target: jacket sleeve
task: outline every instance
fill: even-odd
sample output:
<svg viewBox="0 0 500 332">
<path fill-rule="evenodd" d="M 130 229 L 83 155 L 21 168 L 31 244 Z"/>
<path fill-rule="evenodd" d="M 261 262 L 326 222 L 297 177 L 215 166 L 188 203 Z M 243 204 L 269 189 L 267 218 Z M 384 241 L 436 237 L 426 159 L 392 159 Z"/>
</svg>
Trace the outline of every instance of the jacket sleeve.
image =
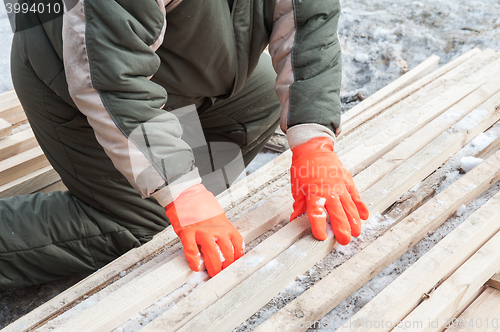
<svg viewBox="0 0 500 332">
<path fill-rule="evenodd" d="M 340 128 L 340 101 L 339 94 L 341 86 L 341 52 L 337 32 L 337 28 L 340 11 L 340 5 L 338 0 L 326 0 L 322 1 L 312 0 L 275 0 L 273 27 L 270 39 L 269 51 L 273 59 L 273 66 L 277 73 L 276 90 L 282 105 L 282 109 L 280 126 L 285 133 L 292 127 L 299 125 L 309 131 L 313 128 L 321 134 L 335 137 L 335 132 Z M 309 137 L 314 133 L 304 134 Z"/>
<path fill-rule="evenodd" d="M 65 0 L 66 12 L 63 17 L 63 55 L 66 76 L 71 97 L 81 112 L 85 114 L 96 135 L 97 139 L 116 167 L 143 197 L 155 196 L 164 207 L 184 190 L 201 181 L 194 165 L 194 157 L 190 147 L 182 138 L 182 128 L 176 115 L 162 109 L 166 101 L 167 93 L 162 87 L 149 80 L 160 66 L 160 58 L 154 53 L 162 42 L 166 27 L 165 6 L 172 0 Z"/>
</svg>

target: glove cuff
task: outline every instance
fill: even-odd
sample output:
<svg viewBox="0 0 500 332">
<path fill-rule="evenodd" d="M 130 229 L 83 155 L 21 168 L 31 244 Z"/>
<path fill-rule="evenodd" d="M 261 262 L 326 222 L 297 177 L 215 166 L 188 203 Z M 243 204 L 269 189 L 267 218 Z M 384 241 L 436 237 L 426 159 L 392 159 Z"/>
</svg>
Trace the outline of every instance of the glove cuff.
<svg viewBox="0 0 500 332">
<path fill-rule="evenodd" d="M 310 123 L 308 124 L 302 124 L 294 126 L 288 129 L 286 133 L 288 140 L 289 147 L 292 149 L 309 141 L 314 138 L 323 137 L 331 139 L 335 144 L 336 136 L 331 130 L 324 126 L 319 124 Z"/>
<path fill-rule="evenodd" d="M 181 193 L 190 188 L 196 185 L 201 183 L 201 179 L 198 172 L 198 168 L 194 168 L 192 171 L 182 176 L 168 185 L 152 194 L 152 195 L 158 202 L 162 207 L 165 207 L 175 200 Z"/>
</svg>

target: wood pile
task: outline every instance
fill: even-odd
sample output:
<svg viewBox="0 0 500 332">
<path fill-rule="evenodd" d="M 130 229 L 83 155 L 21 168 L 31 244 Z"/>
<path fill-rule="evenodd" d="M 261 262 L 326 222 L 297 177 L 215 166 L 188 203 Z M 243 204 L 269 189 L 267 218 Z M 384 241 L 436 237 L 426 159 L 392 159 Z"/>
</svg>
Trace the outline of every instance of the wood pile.
<svg viewBox="0 0 500 332">
<path fill-rule="evenodd" d="M 444 176 L 439 167 L 477 136 L 486 131 L 500 120 L 500 52 L 475 49 L 433 71 L 440 58 L 433 56 L 397 80 L 360 103 L 342 116 L 343 131 L 335 146 L 343 165 L 351 172 L 371 215 L 381 214 L 394 220 L 392 224 L 364 234 L 356 254 L 348 259 L 338 256 L 335 268 L 257 327 L 254 331 L 302 331 L 317 324 L 320 319 L 426 236 L 449 219 L 462 205 L 466 205 L 500 180 L 500 139 L 495 140 L 476 156 L 486 160 L 435 195 L 435 183 Z M 170 226 L 150 242 L 129 252 L 2 330 L 6 332 L 31 331 L 126 331 L 127 321 L 138 315 L 153 315 L 153 307 L 164 307 L 140 331 L 231 331 L 258 311 L 294 280 L 338 248 L 334 237 L 319 242 L 312 237 L 307 216 L 302 216 L 290 223 L 286 222 L 293 208 L 288 178 L 292 154 L 289 150 L 217 197 L 229 217 L 241 233 L 250 248 L 244 256 L 210 280 L 202 273 L 191 272 L 181 250 L 181 245 Z M 458 327 L 459 322 L 479 321 L 500 327 L 500 286 L 500 236 L 500 194 L 496 194 L 352 317 L 351 323 L 341 327 L 340 331 L 406 331 L 479 330 L 471 327 Z M 33 134 L 27 130 L 8 135 L 0 141 L 1 197 L 33 192 L 58 180 L 39 154 L 35 143 L 25 143 Z M 4 104 L 0 95 L 0 117 L 12 124 L 10 118 L 2 116 Z M 27 166 L 30 161 L 38 166 Z"/>
</svg>

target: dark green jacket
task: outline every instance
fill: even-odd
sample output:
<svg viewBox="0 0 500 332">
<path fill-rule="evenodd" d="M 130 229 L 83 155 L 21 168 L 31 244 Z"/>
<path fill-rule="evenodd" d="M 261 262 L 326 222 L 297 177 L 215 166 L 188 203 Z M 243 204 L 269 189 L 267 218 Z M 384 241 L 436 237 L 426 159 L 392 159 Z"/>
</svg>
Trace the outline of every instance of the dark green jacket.
<svg viewBox="0 0 500 332">
<path fill-rule="evenodd" d="M 199 181 L 191 148 L 182 137 L 182 129 L 175 115 L 165 110 L 169 107 L 174 110 L 194 103 L 199 112 L 212 105 L 206 105 L 207 99 L 212 100 L 233 95 L 241 89 L 258 63 L 260 55 L 268 45 L 277 75 L 276 91 L 282 104 L 281 128 L 285 131 L 296 124 L 315 123 L 323 125 L 334 132 L 339 127 L 340 117 L 341 53 L 336 31 L 340 10 L 339 0 L 157 0 L 66 0 L 69 10 L 63 17 L 61 26 L 54 22 L 44 26 L 58 57 L 64 60 L 64 75 L 72 102 L 86 115 L 100 143 L 117 168 L 144 198 L 154 194 L 162 205 L 169 203 L 182 189 Z M 47 78 L 47 82 L 64 92 L 64 88 L 57 87 L 62 78 Z"/>
</svg>

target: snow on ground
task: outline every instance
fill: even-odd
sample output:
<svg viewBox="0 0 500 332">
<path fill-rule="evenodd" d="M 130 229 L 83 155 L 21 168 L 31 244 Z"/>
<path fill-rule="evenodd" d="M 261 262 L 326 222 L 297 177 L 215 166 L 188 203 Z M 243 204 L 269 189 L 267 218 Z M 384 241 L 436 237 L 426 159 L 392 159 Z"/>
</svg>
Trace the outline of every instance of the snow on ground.
<svg viewBox="0 0 500 332">
<path fill-rule="evenodd" d="M 474 47 L 500 50 L 500 2 L 496 0 L 477 0 L 473 1 L 453 0 L 394 1 L 390 0 L 341 0 L 342 12 L 339 24 L 339 34 L 343 51 L 343 89 L 340 96 L 344 102 L 360 91 L 365 97 L 370 95 L 394 80 L 407 70 L 411 69 L 433 54 L 441 57 L 440 64 L 444 64 Z M 353 107 L 352 103 L 344 106 L 344 110 Z"/>
<path fill-rule="evenodd" d="M 10 72 L 10 53 L 13 34 L 9 21 L 7 17 L 7 13 L 4 5 L 0 4 L 0 93 L 4 92 L 13 88 L 12 83 Z"/>
</svg>

